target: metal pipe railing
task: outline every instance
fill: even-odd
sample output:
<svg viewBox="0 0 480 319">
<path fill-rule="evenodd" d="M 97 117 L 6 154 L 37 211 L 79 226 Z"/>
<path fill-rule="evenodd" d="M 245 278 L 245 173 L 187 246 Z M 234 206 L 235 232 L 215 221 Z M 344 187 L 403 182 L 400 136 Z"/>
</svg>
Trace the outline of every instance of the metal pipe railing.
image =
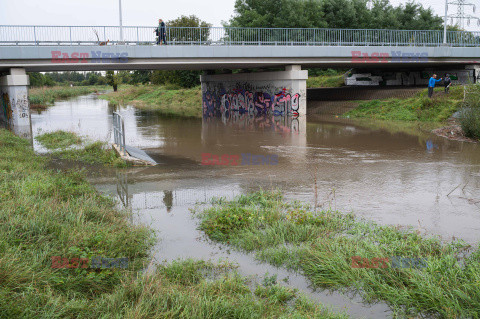
<svg viewBox="0 0 480 319">
<path fill-rule="evenodd" d="M 167 27 L 167 45 L 248 45 L 265 46 L 269 45 L 296 46 L 330 46 L 334 45 L 343 46 L 443 46 L 443 30 L 398 30 L 376 29 L 342 29 L 298 28 L 247 28 L 225 27 Z M 119 27 L 115 26 L 24 26 L 0 25 L 0 45 L 96 45 L 109 40 L 109 44 L 146 45 L 151 45 L 155 43 L 155 26 L 123 26 L 123 33 L 124 41 L 120 39 Z M 446 41 L 448 46 L 471 47 L 480 46 L 480 32 L 460 31 L 447 31 Z"/>
<path fill-rule="evenodd" d="M 121 154 L 126 154 L 125 141 L 125 133 L 124 122 L 123 118 L 119 113 L 115 112 L 113 112 L 113 123 L 114 143 L 119 147 Z"/>
</svg>

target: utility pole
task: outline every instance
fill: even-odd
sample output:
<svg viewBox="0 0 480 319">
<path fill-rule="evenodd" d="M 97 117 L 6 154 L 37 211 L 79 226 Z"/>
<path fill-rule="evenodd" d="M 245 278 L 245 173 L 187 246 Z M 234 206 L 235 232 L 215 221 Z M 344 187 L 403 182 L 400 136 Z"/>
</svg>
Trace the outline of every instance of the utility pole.
<svg viewBox="0 0 480 319">
<path fill-rule="evenodd" d="M 447 27 L 448 9 L 448 0 L 445 0 L 445 7 L 444 24 L 444 33 L 443 44 L 446 45 L 447 45 Z"/>
<path fill-rule="evenodd" d="M 124 41 L 123 34 L 123 30 L 122 13 L 122 2 L 123 1 L 119 0 L 119 19 L 120 37 L 120 42 L 122 45 Z"/>
</svg>

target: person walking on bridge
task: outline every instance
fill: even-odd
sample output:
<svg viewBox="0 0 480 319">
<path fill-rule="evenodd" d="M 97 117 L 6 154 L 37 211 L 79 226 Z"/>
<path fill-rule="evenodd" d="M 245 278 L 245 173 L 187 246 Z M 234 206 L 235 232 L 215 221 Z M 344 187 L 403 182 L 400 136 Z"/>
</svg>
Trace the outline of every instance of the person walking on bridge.
<svg viewBox="0 0 480 319">
<path fill-rule="evenodd" d="M 442 78 L 437 80 L 437 75 L 435 74 L 434 73 L 430 79 L 429 78 L 428 91 L 428 96 L 430 99 L 433 95 L 435 84 L 443 80 Z"/>
<path fill-rule="evenodd" d="M 159 23 L 158 27 L 155 31 L 158 37 L 157 40 L 157 45 L 162 45 L 162 43 L 166 45 L 167 45 L 166 40 L 166 29 L 165 24 L 162 19 L 159 19 Z"/>
</svg>

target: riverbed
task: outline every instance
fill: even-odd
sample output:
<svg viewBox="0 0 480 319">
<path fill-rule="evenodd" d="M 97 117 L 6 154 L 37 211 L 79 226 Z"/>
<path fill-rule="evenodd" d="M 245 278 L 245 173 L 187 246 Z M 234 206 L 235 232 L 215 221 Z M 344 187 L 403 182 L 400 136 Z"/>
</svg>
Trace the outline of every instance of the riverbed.
<svg viewBox="0 0 480 319">
<path fill-rule="evenodd" d="M 156 230 L 159 238 L 154 255 L 157 261 L 191 257 L 216 260 L 226 258 L 239 264 L 241 273 L 253 276 L 276 273 L 290 285 L 306 293 L 312 298 L 337 309 L 345 308 L 353 317 L 384 318 L 389 317 L 388 307 L 380 304 L 367 307 L 358 300 L 335 292 L 314 292 L 302 276 L 256 262 L 253 257 L 210 242 L 196 229 L 197 222 L 191 211 L 201 202 L 205 202 L 214 196 L 232 198 L 237 195 L 261 189 L 280 189 L 288 199 L 304 201 L 323 209 L 351 212 L 360 217 L 382 224 L 412 227 L 426 236 L 438 236 L 447 241 L 459 238 L 476 245 L 480 238 L 480 145 L 444 139 L 414 126 L 388 125 L 365 121 L 359 122 L 330 115 L 318 115 L 298 118 L 266 117 L 232 114 L 216 119 L 188 119 L 166 118 L 127 106 L 112 107 L 93 94 L 57 102 L 46 110 L 31 113 L 33 135 L 62 129 L 75 132 L 92 139 L 112 142 L 112 111 L 118 111 L 125 119 L 126 145 L 143 149 L 160 164 L 153 167 L 135 167 L 125 170 L 95 167 L 89 167 L 89 180 L 102 192 L 115 197 L 133 213 L 134 222 L 146 223 Z M 238 156 L 238 165 L 201 165 L 216 156 Z M 265 161 L 245 163 L 254 156 Z M 35 141 L 34 148 L 39 152 L 46 151 Z"/>
</svg>

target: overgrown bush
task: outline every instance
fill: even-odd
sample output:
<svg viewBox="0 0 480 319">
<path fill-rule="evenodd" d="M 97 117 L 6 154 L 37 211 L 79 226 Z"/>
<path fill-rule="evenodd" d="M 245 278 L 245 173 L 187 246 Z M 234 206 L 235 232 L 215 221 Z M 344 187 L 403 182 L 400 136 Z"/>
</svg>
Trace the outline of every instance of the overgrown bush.
<svg viewBox="0 0 480 319">
<path fill-rule="evenodd" d="M 465 100 L 463 103 L 463 107 L 460 113 L 459 121 L 463 131 L 466 136 L 473 138 L 480 139 L 480 85 L 472 85 L 467 87 L 467 93 L 465 96 Z"/>
</svg>

